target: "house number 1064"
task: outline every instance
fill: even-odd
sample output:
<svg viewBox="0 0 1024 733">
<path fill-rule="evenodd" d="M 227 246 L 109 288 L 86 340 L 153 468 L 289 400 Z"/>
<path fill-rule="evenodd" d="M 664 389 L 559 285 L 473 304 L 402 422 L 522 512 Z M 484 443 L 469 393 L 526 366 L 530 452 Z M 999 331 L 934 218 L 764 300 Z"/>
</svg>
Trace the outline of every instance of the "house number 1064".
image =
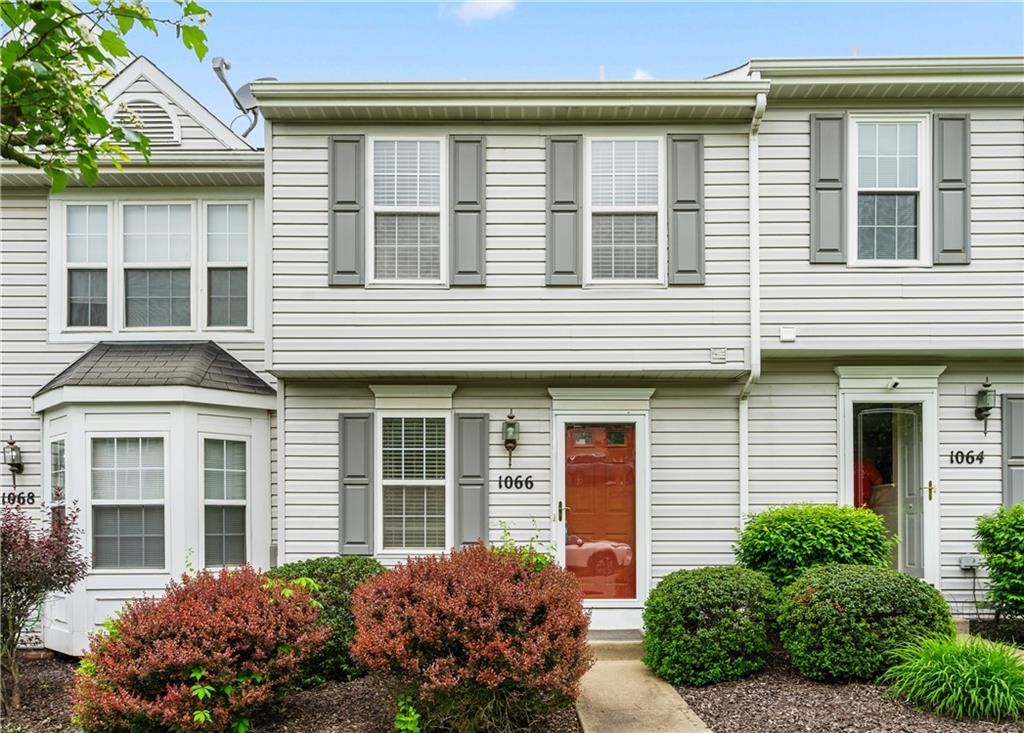
<svg viewBox="0 0 1024 733">
<path fill-rule="evenodd" d="M 498 482 L 499 488 L 509 490 L 532 490 L 534 487 L 534 479 L 532 475 L 525 475 L 519 474 L 517 475 L 508 475 L 500 476 Z"/>
<path fill-rule="evenodd" d="M 967 465 L 982 464 L 984 461 L 984 451 L 977 452 L 970 450 L 966 451 L 960 450 L 950 452 L 950 463 L 956 465 Z"/>
</svg>

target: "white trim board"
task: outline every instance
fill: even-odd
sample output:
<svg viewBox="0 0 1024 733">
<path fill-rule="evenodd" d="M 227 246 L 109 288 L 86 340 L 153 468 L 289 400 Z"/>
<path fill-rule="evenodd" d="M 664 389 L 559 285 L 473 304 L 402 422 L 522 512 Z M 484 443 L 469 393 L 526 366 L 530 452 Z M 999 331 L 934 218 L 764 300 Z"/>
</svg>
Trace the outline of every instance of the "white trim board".
<svg viewBox="0 0 1024 733">
<path fill-rule="evenodd" d="M 547 389 L 552 401 L 552 409 L 556 411 L 563 410 L 580 410 L 584 411 L 595 410 L 609 411 L 622 410 L 649 410 L 650 402 L 656 388 L 558 388 L 552 387 Z"/>
<path fill-rule="evenodd" d="M 34 413 L 39 413 L 63 404 L 156 404 L 161 403 L 182 404 L 186 403 L 247 409 L 274 411 L 277 404 L 276 396 L 188 386 L 143 386 L 121 387 L 97 386 L 66 386 L 55 389 L 33 398 L 32 404 Z"/>
</svg>

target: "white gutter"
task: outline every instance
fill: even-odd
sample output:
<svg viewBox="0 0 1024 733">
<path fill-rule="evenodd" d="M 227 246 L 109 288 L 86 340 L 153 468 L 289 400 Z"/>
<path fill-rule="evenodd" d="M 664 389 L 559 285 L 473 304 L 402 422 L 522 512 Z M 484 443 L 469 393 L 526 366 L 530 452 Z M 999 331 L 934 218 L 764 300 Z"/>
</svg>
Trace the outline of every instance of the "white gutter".
<svg viewBox="0 0 1024 733">
<path fill-rule="evenodd" d="M 760 269 L 759 246 L 760 227 L 759 204 L 759 161 L 758 138 L 759 130 L 767 105 L 767 94 L 757 93 L 748 141 L 748 232 L 749 254 L 750 371 L 739 395 L 738 408 L 739 436 L 739 477 L 738 508 L 740 527 L 744 526 L 749 510 L 749 474 L 750 470 L 749 439 L 749 396 L 755 382 L 761 377 L 760 323 Z"/>
</svg>

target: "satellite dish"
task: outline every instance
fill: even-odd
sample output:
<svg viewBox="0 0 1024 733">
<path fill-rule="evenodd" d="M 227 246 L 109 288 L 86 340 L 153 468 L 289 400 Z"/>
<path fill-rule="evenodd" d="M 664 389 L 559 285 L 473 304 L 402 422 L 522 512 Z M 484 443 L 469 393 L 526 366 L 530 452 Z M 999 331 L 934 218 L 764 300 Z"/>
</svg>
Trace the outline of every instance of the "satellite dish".
<svg viewBox="0 0 1024 733">
<path fill-rule="evenodd" d="M 239 87 L 235 92 L 235 97 L 239 106 L 244 111 L 249 111 L 258 107 L 258 103 L 251 91 L 251 83 L 247 83 Z M 262 77 L 253 81 L 275 81 L 276 77 Z"/>
</svg>

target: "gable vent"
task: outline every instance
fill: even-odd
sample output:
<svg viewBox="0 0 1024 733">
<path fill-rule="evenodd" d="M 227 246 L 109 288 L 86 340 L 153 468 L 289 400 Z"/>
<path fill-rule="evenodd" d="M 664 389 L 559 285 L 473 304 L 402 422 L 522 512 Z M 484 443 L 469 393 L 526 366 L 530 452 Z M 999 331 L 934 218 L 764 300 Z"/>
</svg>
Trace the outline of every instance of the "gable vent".
<svg viewBox="0 0 1024 733">
<path fill-rule="evenodd" d="M 153 147 L 177 145 L 180 141 L 180 136 L 178 128 L 171 116 L 165 108 L 153 102 L 140 100 L 124 103 L 115 118 L 119 125 L 137 130 L 146 135 Z"/>
</svg>

